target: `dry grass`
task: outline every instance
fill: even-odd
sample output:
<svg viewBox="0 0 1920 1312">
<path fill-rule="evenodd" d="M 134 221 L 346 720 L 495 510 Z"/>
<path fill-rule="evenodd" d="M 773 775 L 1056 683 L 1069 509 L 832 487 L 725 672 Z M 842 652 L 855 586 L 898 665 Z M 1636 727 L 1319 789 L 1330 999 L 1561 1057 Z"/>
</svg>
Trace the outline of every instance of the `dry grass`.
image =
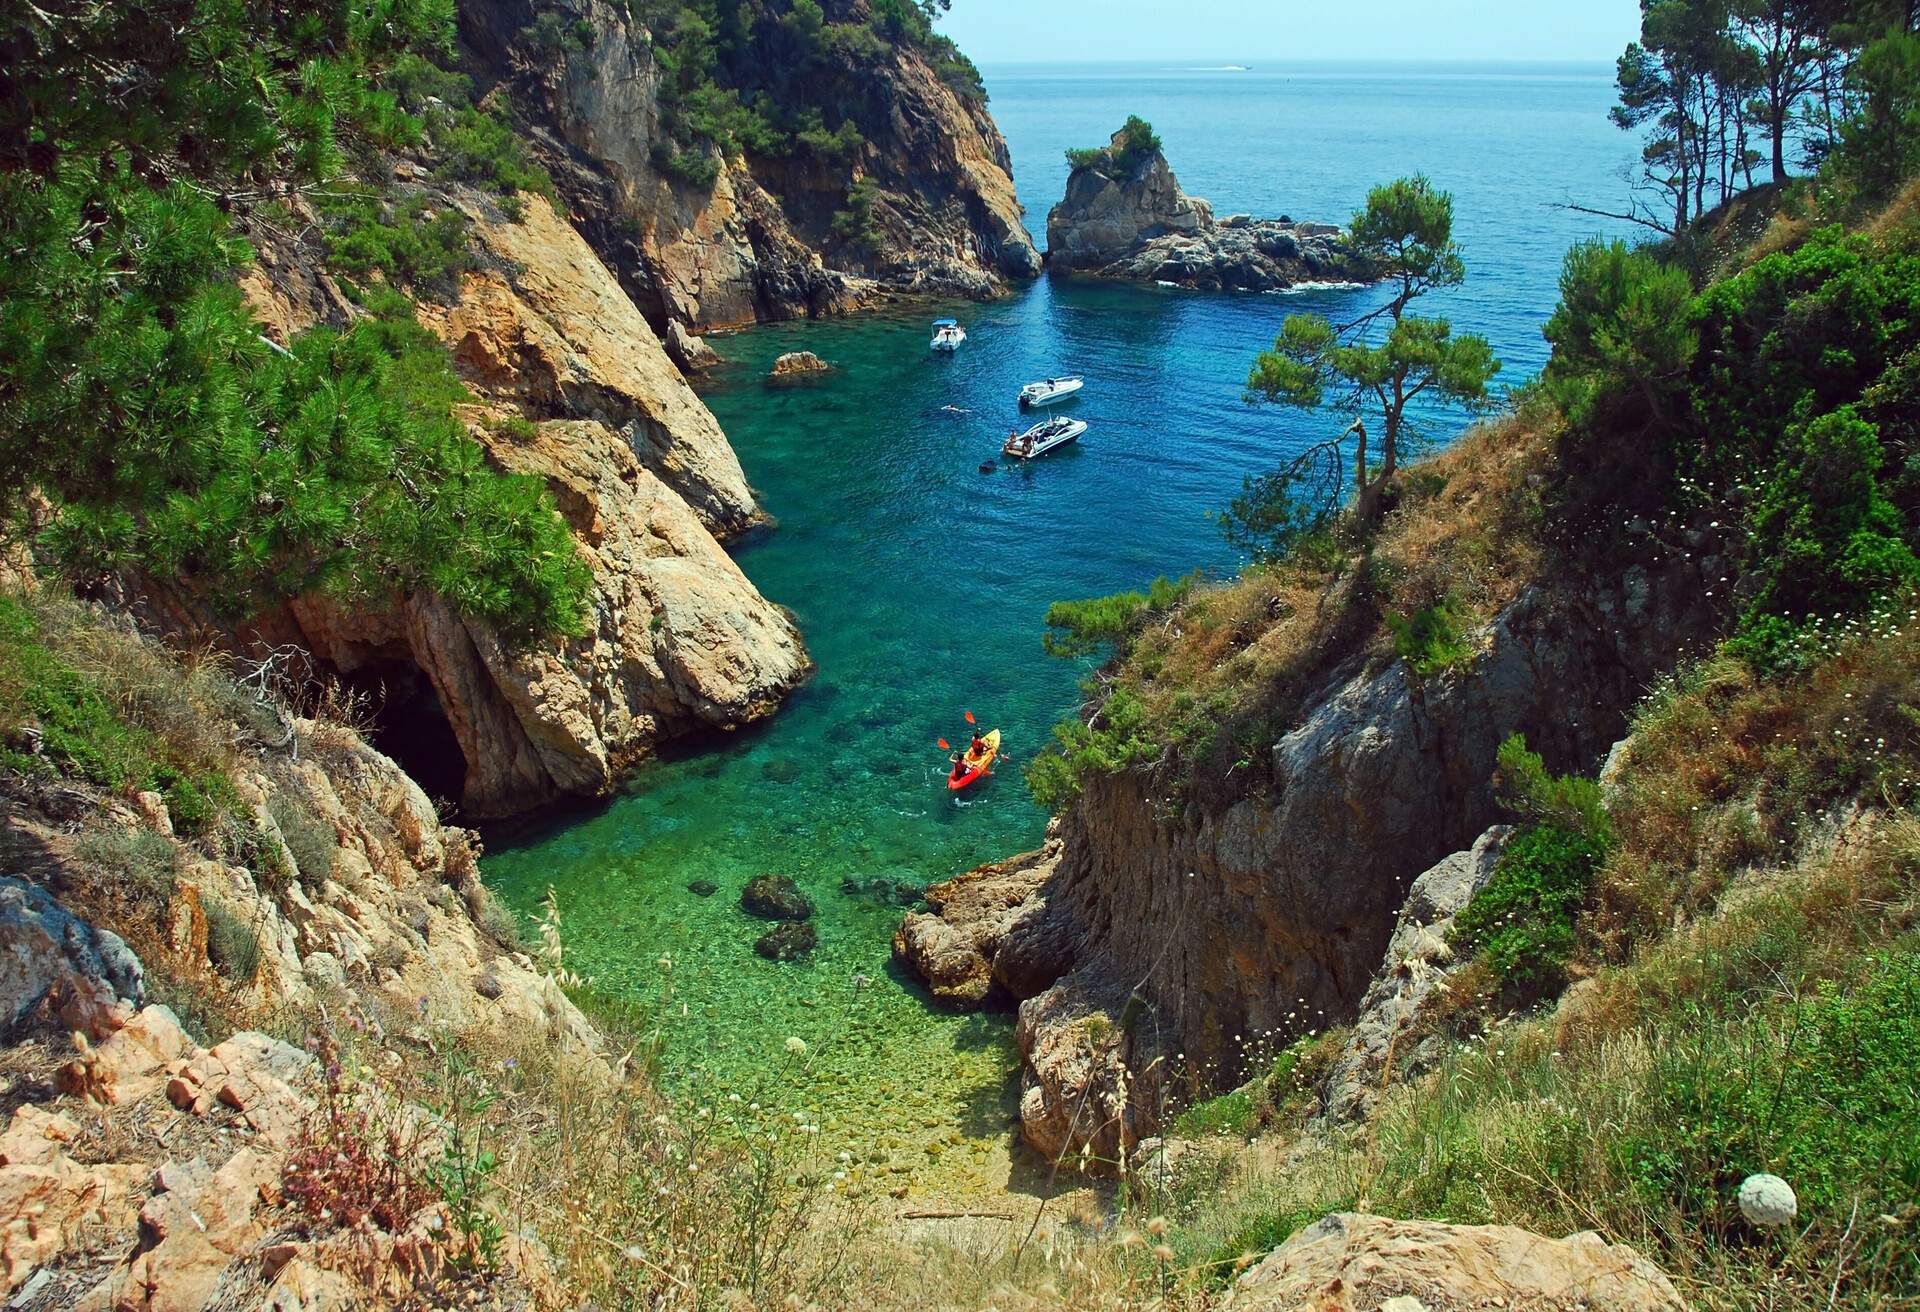
<svg viewBox="0 0 1920 1312">
<path fill-rule="evenodd" d="M 1395 657 L 1384 621 L 1446 604 L 1469 622 L 1488 619 L 1542 569 L 1535 475 L 1550 457 L 1549 419 L 1522 411 L 1473 429 L 1451 448 L 1406 470 L 1397 487 L 1398 499 L 1369 544 L 1354 550 L 1303 550 L 1275 565 L 1248 570 L 1232 581 L 1202 587 L 1172 612 L 1152 618 L 1119 664 L 1104 675 L 1109 687 L 1135 695 L 1185 776 L 1202 788 L 1234 789 L 1252 784 L 1263 767 L 1258 749 L 1285 728 L 1318 675 L 1358 655 L 1384 662 Z"/>
<path fill-rule="evenodd" d="M 1600 959 L 1620 961 L 1633 944 L 1665 934 L 1680 919 L 1709 909 L 1738 872 L 1788 863 L 1814 842 L 1829 839 L 1854 805 L 1907 807 L 1920 793 L 1920 614 L 1906 601 L 1857 620 L 1840 620 L 1806 640 L 1815 668 L 1798 676 L 1767 680 L 1733 658 L 1713 658 L 1670 677 L 1638 716 L 1610 806 L 1619 839 L 1599 878 L 1597 904 L 1582 926 Z"/>
</svg>

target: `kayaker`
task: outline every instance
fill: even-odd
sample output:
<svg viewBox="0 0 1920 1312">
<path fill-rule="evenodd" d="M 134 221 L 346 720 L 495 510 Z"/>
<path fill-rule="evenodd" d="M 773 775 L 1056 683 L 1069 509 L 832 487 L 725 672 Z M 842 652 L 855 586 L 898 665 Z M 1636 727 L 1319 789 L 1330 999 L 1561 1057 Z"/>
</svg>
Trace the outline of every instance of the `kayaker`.
<svg viewBox="0 0 1920 1312">
<path fill-rule="evenodd" d="M 972 760 L 979 760 L 986 752 L 986 743 L 977 731 L 973 735 L 968 755 Z"/>
</svg>

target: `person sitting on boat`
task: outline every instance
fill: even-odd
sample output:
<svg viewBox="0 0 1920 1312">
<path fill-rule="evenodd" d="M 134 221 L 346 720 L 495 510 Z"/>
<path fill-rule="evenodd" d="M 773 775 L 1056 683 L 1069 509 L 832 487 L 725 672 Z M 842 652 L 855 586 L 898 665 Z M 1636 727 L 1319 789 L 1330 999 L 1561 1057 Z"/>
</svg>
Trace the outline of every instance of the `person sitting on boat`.
<svg viewBox="0 0 1920 1312">
<path fill-rule="evenodd" d="M 1030 432 L 1022 440 L 1022 444 L 1023 454 L 1030 456 L 1034 448 L 1034 438 Z"/>
<path fill-rule="evenodd" d="M 973 760 L 978 760 L 985 754 L 986 744 L 979 733 L 975 731 L 967 757 Z"/>
</svg>

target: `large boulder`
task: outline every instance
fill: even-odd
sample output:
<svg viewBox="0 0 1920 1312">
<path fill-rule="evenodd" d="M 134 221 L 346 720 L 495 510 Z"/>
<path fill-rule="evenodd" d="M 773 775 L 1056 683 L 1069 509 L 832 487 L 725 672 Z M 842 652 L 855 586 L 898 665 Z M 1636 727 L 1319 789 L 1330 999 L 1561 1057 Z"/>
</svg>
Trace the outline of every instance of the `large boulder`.
<svg viewBox="0 0 1920 1312">
<path fill-rule="evenodd" d="M 1237 1281 L 1229 1305 L 1233 1312 L 1370 1312 L 1419 1306 L 1434 1312 L 1497 1306 L 1515 1312 L 1683 1312 L 1686 1306 L 1664 1274 L 1634 1250 L 1586 1231 L 1559 1241 L 1507 1226 L 1460 1226 L 1351 1213 L 1333 1214 L 1300 1231 Z"/>
<path fill-rule="evenodd" d="M 794 922 L 806 920 L 812 916 L 815 908 L 811 900 L 790 876 L 768 873 L 756 876 L 746 884 L 741 893 L 741 905 L 748 913 L 764 919 Z"/>
<path fill-rule="evenodd" d="M 96 1001 L 110 1007 L 117 1001 L 136 1007 L 144 1000 L 144 975 L 141 962 L 118 935 L 73 916 L 43 889 L 18 878 L 0 876 L 0 1039 L 14 1034 L 57 992 L 56 1005 L 63 1001 L 86 1007 Z"/>
<path fill-rule="evenodd" d="M 1011 991 L 995 975 L 996 961 L 1008 930 L 1019 916 L 1033 913 L 1029 902 L 1058 859 L 1058 842 L 1038 851 L 982 867 L 955 878 L 929 886 L 923 894 L 930 911 L 907 913 L 891 940 L 894 959 L 925 982 L 936 1002 L 962 1010 L 1003 1003 L 1038 990 Z"/>
</svg>

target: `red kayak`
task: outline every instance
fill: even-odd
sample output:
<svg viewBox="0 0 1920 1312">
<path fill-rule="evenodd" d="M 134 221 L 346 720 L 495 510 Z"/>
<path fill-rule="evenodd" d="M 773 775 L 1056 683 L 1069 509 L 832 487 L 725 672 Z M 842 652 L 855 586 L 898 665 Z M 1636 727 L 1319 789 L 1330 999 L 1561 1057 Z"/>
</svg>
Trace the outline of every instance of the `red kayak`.
<svg viewBox="0 0 1920 1312">
<path fill-rule="evenodd" d="M 960 791 L 991 774 L 991 768 L 998 754 L 1001 735 L 997 728 L 982 737 L 983 749 L 976 755 L 972 750 L 955 763 L 947 781 L 947 788 L 952 791 Z"/>
</svg>

